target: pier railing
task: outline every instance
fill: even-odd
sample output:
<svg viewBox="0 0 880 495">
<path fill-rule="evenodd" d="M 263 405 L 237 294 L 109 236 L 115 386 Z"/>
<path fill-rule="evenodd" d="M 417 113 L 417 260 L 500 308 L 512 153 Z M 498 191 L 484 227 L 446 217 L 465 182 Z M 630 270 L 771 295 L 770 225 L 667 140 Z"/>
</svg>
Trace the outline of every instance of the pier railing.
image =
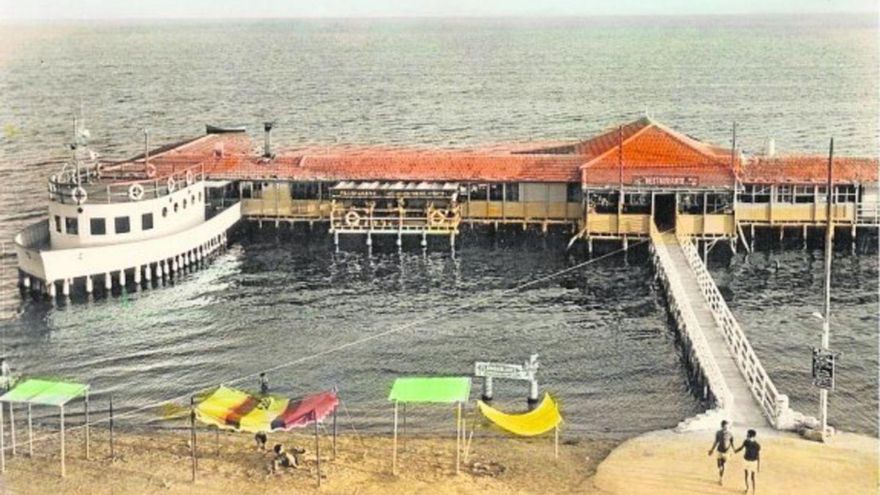
<svg viewBox="0 0 880 495">
<path fill-rule="evenodd" d="M 729 349 L 740 371 L 745 378 L 752 393 L 765 415 L 777 429 L 786 429 L 792 426 L 792 413 L 788 406 L 789 401 L 787 396 L 779 393 L 760 361 L 757 355 L 717 287 L 706 266 L 701 259 L 696 247 L 690 237 L 678 235 L 678 240 L 682 247 L 686 259 L 698 281 L 701 292 L 708 303 L 716 322 L 721 329 Z"/>
<path fill-rule="evenodd" d="M 457 233 L 461 218 L 460 212 L 456 209 L 445 210 L 437 209 L 432 210 L 399 208 L 347 208 L 335 204 L 330 213 L 331 229 L 335 231 L 345 232 L 406 233 L 416 232 L 437 233 Z"/>
<path fill-rule="evenodd" d="M 694 311 L 685 297 L 676 297 L 669 300 L 672 315 L 677 321 L 680 330 L 689 342 L 691 348 L 687 357 L 691 364 L 696 364 L 703 374 L 706 383 L 714 398 L 714 408 L 719 411 L 729 410 L 733 408 L 734 398 L 725 381 L 717 362 L 708 357 L 713 355 Z M 654 223 L 650 222 L 649 230 L 652 241 L 652 250 L 659 263 L 655 263 L 660 279 L 667 285 L 667 290 L 675 294 L 685 294 L 685 288 L 676 270 L 668 270 L 664 267 L 673 267 L 669 253 Z"/>
</svg>

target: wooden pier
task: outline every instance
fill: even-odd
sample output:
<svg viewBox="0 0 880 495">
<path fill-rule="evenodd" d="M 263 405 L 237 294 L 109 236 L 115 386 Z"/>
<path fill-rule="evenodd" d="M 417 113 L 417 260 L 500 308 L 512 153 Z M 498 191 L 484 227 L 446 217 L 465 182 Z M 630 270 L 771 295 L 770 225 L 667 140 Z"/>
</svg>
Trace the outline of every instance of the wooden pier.
<svg viewBox="0 0 880 495">
<path fill-rule="evenodd" d="M 691 239 L 669 231 L 661 233 L 653 225 L 651 229 L 652 250 L 657 274 L 666 292 L 671 314 L 681 335 L 692 377 L 699 386 L 704 397 L 712 402 L 713 407 L 707 412 L 688 419 L 679 424 L 678 430 L 716 428 L 723 418 L 735 425 L 753 427 L 769 426 L 779 429 L 793 429 L 800 425 L 810 425 L 816 421 L 793 411 L 789 408 L 787 396 L 778 392 L 716 286 Z"/>
</svg>

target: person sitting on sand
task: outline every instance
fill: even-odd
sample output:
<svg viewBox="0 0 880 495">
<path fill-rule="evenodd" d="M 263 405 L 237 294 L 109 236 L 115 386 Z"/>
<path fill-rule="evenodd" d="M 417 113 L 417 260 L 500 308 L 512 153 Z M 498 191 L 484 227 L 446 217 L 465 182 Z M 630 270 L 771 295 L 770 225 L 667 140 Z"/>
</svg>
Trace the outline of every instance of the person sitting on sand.
<svg viewBox="0 0 880 495">
<path fill-rule="evenodd" d="M 760 471 L 760 444 L 755 440 L 756 434 L 756 430 L 750 429 L 747 433 L 747 437 L 739 448 L 735 449 L 735 454 L 741 450 L 745 449 L 744 457 L 745 463 L 744 467 L 745 485 L 744 493 L 748 493 L 749 487 L 749 476 L 751 473 L 751 485 L 753 495 L 756 491 L 756 482 L 755 484 L 756 473 Z"/>
<path fill-rule="evenodd" d="M 273 459 L 272 470 L 273 473 L 277 473 L 280 468 L 291 468 L 296 469 L 300 466 L 299 455 L 306 453 L 304 449 L 294 449 L 292 454 L 286 451 L 281 444 L 275 444 L 274 449 L 275 455 Z"/>
<path fill-rule="evenodd" d="M 727 420 L 721 421 L 721 429 L 716 432 L 714 442 L 708 453 L 710 457 L 713 452 L 717 450 L 717 464 L 719 475 L 718 485 L 722 485 L 726 462 L 729 456 L 729 452 L 734 446 L 734 439 L 732 434 L 729 430 Z"/>
<path fill-rule="evenodd" d="M 262 451 L 266 449 L 266 445 L 268 440 L 267 434 L 264 432 L 259 432 L 255 434 L 255 440 L 258 450 Z"/>
</svg>

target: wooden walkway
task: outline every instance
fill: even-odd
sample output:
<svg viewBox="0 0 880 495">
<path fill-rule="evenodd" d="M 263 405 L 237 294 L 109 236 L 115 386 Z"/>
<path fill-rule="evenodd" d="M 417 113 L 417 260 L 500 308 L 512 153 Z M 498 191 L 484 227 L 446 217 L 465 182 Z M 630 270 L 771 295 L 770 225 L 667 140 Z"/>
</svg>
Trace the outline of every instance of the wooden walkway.
<svg viewBox="0 0 880 495">
<path fill-rule="evenodd" d="M 710 302 L 704 295 L 697 275 L 686 257 L 684 247 L 675 234 L 667 232 L 654 235 L 654 249 L 665 251 L 666 256 L 659 256 L 666 272 L 675 274 L 681 284 L 670 284 L 670 296 L 675 298 L 677 305 L 689 307 L 696 319 L 697 327 L 689 329 L 690 332 L 699 332 L 707 345 L 703 347 L 695 347 L 700 363 L 712 363 L 716 366 L 732 400 L 724 409 L 724 416 L 735 425 L 742 427 L 756 427 L 773 426 L 769 418 L 765 417 L 761 406 L 752 393 L 750 383 L 740 370 L 725 336 L 724 328 L 717 322 Z"/>
</svg>

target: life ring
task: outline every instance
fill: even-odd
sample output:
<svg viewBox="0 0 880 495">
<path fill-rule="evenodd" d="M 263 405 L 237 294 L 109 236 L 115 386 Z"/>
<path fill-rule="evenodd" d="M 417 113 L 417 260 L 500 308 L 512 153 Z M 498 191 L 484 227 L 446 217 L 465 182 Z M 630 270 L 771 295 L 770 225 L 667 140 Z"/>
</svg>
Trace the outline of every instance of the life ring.
<svg viewBox="0 0 880 495">
<path fill-rule="evenodd" d="M 130 199 L 134 201 L 139 201 L 143 198 L 145 193 L 144 188 L 141 184 L 132 184 L 129 188 L 128 194 Z"/>
<path fill-rule="evenodd" d="M 169 177 L 167 181 L 167 188 L 169 193 L 175 192 L 174 191 L 176 187 L 176 183 L 173 177 Z"/>
<path fill-rule="evenodd" d="M 351 227 L 355 227 L 359 225 L 361 219 L 359 214 L 355 211 L 348 211 L 345 216 L 345 221 L 346 225 Z"/>
<path fill-rule="evenodd" d="M 154 178 L 156 174 L 156 169 L 155 165 L 151 164 L 147 164 L 145 167 L 145 173 L 148 179 L 149 178 Z"/>
<path fill-rule="evenodd" d="M 87 192 L 81 187 L 77 187 L 72 190 L 71 195 L 72 199 L 76 202 L 76 204 L 80 205 L 86 202 L 88 197 Z"/>
<path fill-rule="evenodd" d="M 187 186 L 188 186 L 192 185 L 194 181 L 194 177 L 192 171 L 187 169 L 186 173 L 185 178 Z"/>
<path fill-rule="evenodd" d="M 435 210 L 429 214 L 429 221 L 430 225 L 434 226 L 438 226 L 442 224 L 446 219 L 446 215 L 440 210 Z"/>
</svg>

